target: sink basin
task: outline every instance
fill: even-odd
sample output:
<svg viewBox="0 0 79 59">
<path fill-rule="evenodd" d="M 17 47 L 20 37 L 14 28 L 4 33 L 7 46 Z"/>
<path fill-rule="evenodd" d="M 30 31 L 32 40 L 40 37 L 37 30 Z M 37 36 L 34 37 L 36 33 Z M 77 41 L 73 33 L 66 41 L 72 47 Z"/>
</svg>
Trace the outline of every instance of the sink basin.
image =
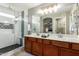
<svg viewBox="0 0 79 59">
<path fill-rule="evenodd" d="M 45 35 L 44 34 L 40 36 L 46 38 L 49 37 L 49 34 Z"/>
<path fill-rule="evenodd" d="M 63 38 L 63 35 L 59 34 L 56 36 L 59 38 Z"/>
<path fill-rule="evenodd" d="M 43 36 L 43 35 L 40 37 L 46 38 L 48 36 Z"/>
</svg>

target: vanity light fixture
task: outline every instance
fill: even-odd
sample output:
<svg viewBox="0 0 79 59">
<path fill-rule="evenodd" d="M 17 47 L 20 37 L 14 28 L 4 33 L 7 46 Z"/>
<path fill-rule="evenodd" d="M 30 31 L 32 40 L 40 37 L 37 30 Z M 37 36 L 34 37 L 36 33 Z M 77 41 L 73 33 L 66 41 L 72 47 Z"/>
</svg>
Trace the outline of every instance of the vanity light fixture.
<svg viewBox="0 0 79 59">
<path fill-rule="evenodd" d="M 59 3 L 58 5 L 56 5 L 53 7 L 53 11 L 56 12 L 57 12 L 58 8 L 62 7 L 61 6 Z"/>
<path fill-rule="evenodd" d="M 14 17 L 16 16 L 12 15 L 6 13 L 0 12 L 0 16 L 2 16 L 10 18 L 16 18 Z"/>
<path fill-rule="evenodd" d="M 55 6 L 43 9 L 40 9 L 38 12 L 38 13 L 43 15 L 46 14 L 54 12 L 52 11 L 56 12 L 57 12 L 57 11 L 61 6 L 62 5 L 59 4 L 55 5 Z"/>
</svg>

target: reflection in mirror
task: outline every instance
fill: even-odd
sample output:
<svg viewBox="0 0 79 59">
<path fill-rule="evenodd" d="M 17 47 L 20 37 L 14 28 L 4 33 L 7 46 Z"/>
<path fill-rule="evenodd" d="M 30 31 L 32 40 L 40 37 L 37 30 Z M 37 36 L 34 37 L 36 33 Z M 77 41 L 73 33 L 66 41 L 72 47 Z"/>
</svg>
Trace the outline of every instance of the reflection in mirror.
<svg viewBox="0 0 79 59">
<path fill-rule="evenodd" d="M 78 36 L 79 32 L 79 22 L 78 24 L 79 20 L 79 16 L 73 16 L 75 17 L 71 20 L 70 27 L 71 27 L 70 30 L 71 34 L 77 34 Z"/>
<path fill-rule="evenodd" d="M 47 33 L 45 32 L 52 32 L 52 18 L 47 18 L 43 19 L 43 29 L 44 27 L 43 32 Z"/>
<path fill-rule="evenodd" d="M 31 31 L 30 24 L 28 24 L 28 34 L 31 34 Z"/>
<path fill-rule="evenodd" d="M 73 8 L 73 13 L 72 11 L 71 18 L 73 19 L 70 19 L 70 34 L 79 35 L 79 5 L 77 4 L 74 5 L 75 8 Z"/>
<path fill-rule="evenodd" d="M 31 23 L 32 27 L 31 26 L 32 30 L 31 28 L 33 34 L 34 33 L 50 33 L 51 32 L 53 34 L 61 34 L 59 33 L 63 34 L 67 34 L 74 35 L 74 34 L 78 35 L 79 33 L 79 22 L 78 24 L 79 20 L 79 5 L 78 5 L 75 3 L 69 3 L 63 4 L 65 3 L 58 3 L 60 4 L 56 3 L 58 4 L 48 4 L 40 5 L 39 7 L 35 7 L 29 10 L 30 13 L 32 17 L 32 25 Z M 60 7 L 59 8 L 57 7 L 59 4 Z M 56 11 L 54 10 L 55 8 L 53 7 L 56 7 Z M 38 11 L 41 12 L 39 14 Z M 40 11 L 39 10 L 41 9 L 41 11 Z M 52 12 L 49 12 L 50 11 Z"/>
<path fill-rule="evenodd" d="M 57 35 L 58 33 L 65 34 L 65 22 L 66 22 L 64 18 L 57 18 L 56 21 L 56 31 Z"/>
<path fill-rule="evenodd" d="M 32 32 L 35 33 L 39 33 L 40 31 L 40 17 L 38 16 L 33 15 L 32 18 Z"/>
</svg>

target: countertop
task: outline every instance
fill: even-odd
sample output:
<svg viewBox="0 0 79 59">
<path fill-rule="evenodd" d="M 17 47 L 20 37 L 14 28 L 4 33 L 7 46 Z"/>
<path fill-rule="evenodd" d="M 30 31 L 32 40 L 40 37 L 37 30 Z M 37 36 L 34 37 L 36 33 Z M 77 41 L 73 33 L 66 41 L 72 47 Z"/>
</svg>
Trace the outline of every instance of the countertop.
<svg viewBox="0 0 79 59">
<path fill-rule="evenodd" d="M 52 40 L 61 41 L 74 43 L 79 43 L 79 38 L 76 36 L 77 37 L 73 36 L 75 37 L 71 36 L 64 36 L 61 38 L 56 35 L 52 35 L 48 37 L 45 38 L 40 36 L 39 34 L 39 36 L 32 34 L 34 35 L 25 35 L 25 37 L 32 37 L 44 39 Z"/>
</svg>

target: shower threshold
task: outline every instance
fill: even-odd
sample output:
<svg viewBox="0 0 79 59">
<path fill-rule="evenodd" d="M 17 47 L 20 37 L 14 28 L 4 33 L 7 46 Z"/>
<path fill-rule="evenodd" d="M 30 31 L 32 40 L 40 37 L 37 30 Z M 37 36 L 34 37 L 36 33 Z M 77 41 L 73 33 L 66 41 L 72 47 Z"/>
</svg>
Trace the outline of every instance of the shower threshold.
<svg viewBox="0 0 79 59">
<path fill-rule="evenodd" d="M 22 45 L 16 44 L 12 45 L 11 45 L 0 49 L 0 55 L 10 51 L 15 49 L 21 46 Z"/>
</svg>

